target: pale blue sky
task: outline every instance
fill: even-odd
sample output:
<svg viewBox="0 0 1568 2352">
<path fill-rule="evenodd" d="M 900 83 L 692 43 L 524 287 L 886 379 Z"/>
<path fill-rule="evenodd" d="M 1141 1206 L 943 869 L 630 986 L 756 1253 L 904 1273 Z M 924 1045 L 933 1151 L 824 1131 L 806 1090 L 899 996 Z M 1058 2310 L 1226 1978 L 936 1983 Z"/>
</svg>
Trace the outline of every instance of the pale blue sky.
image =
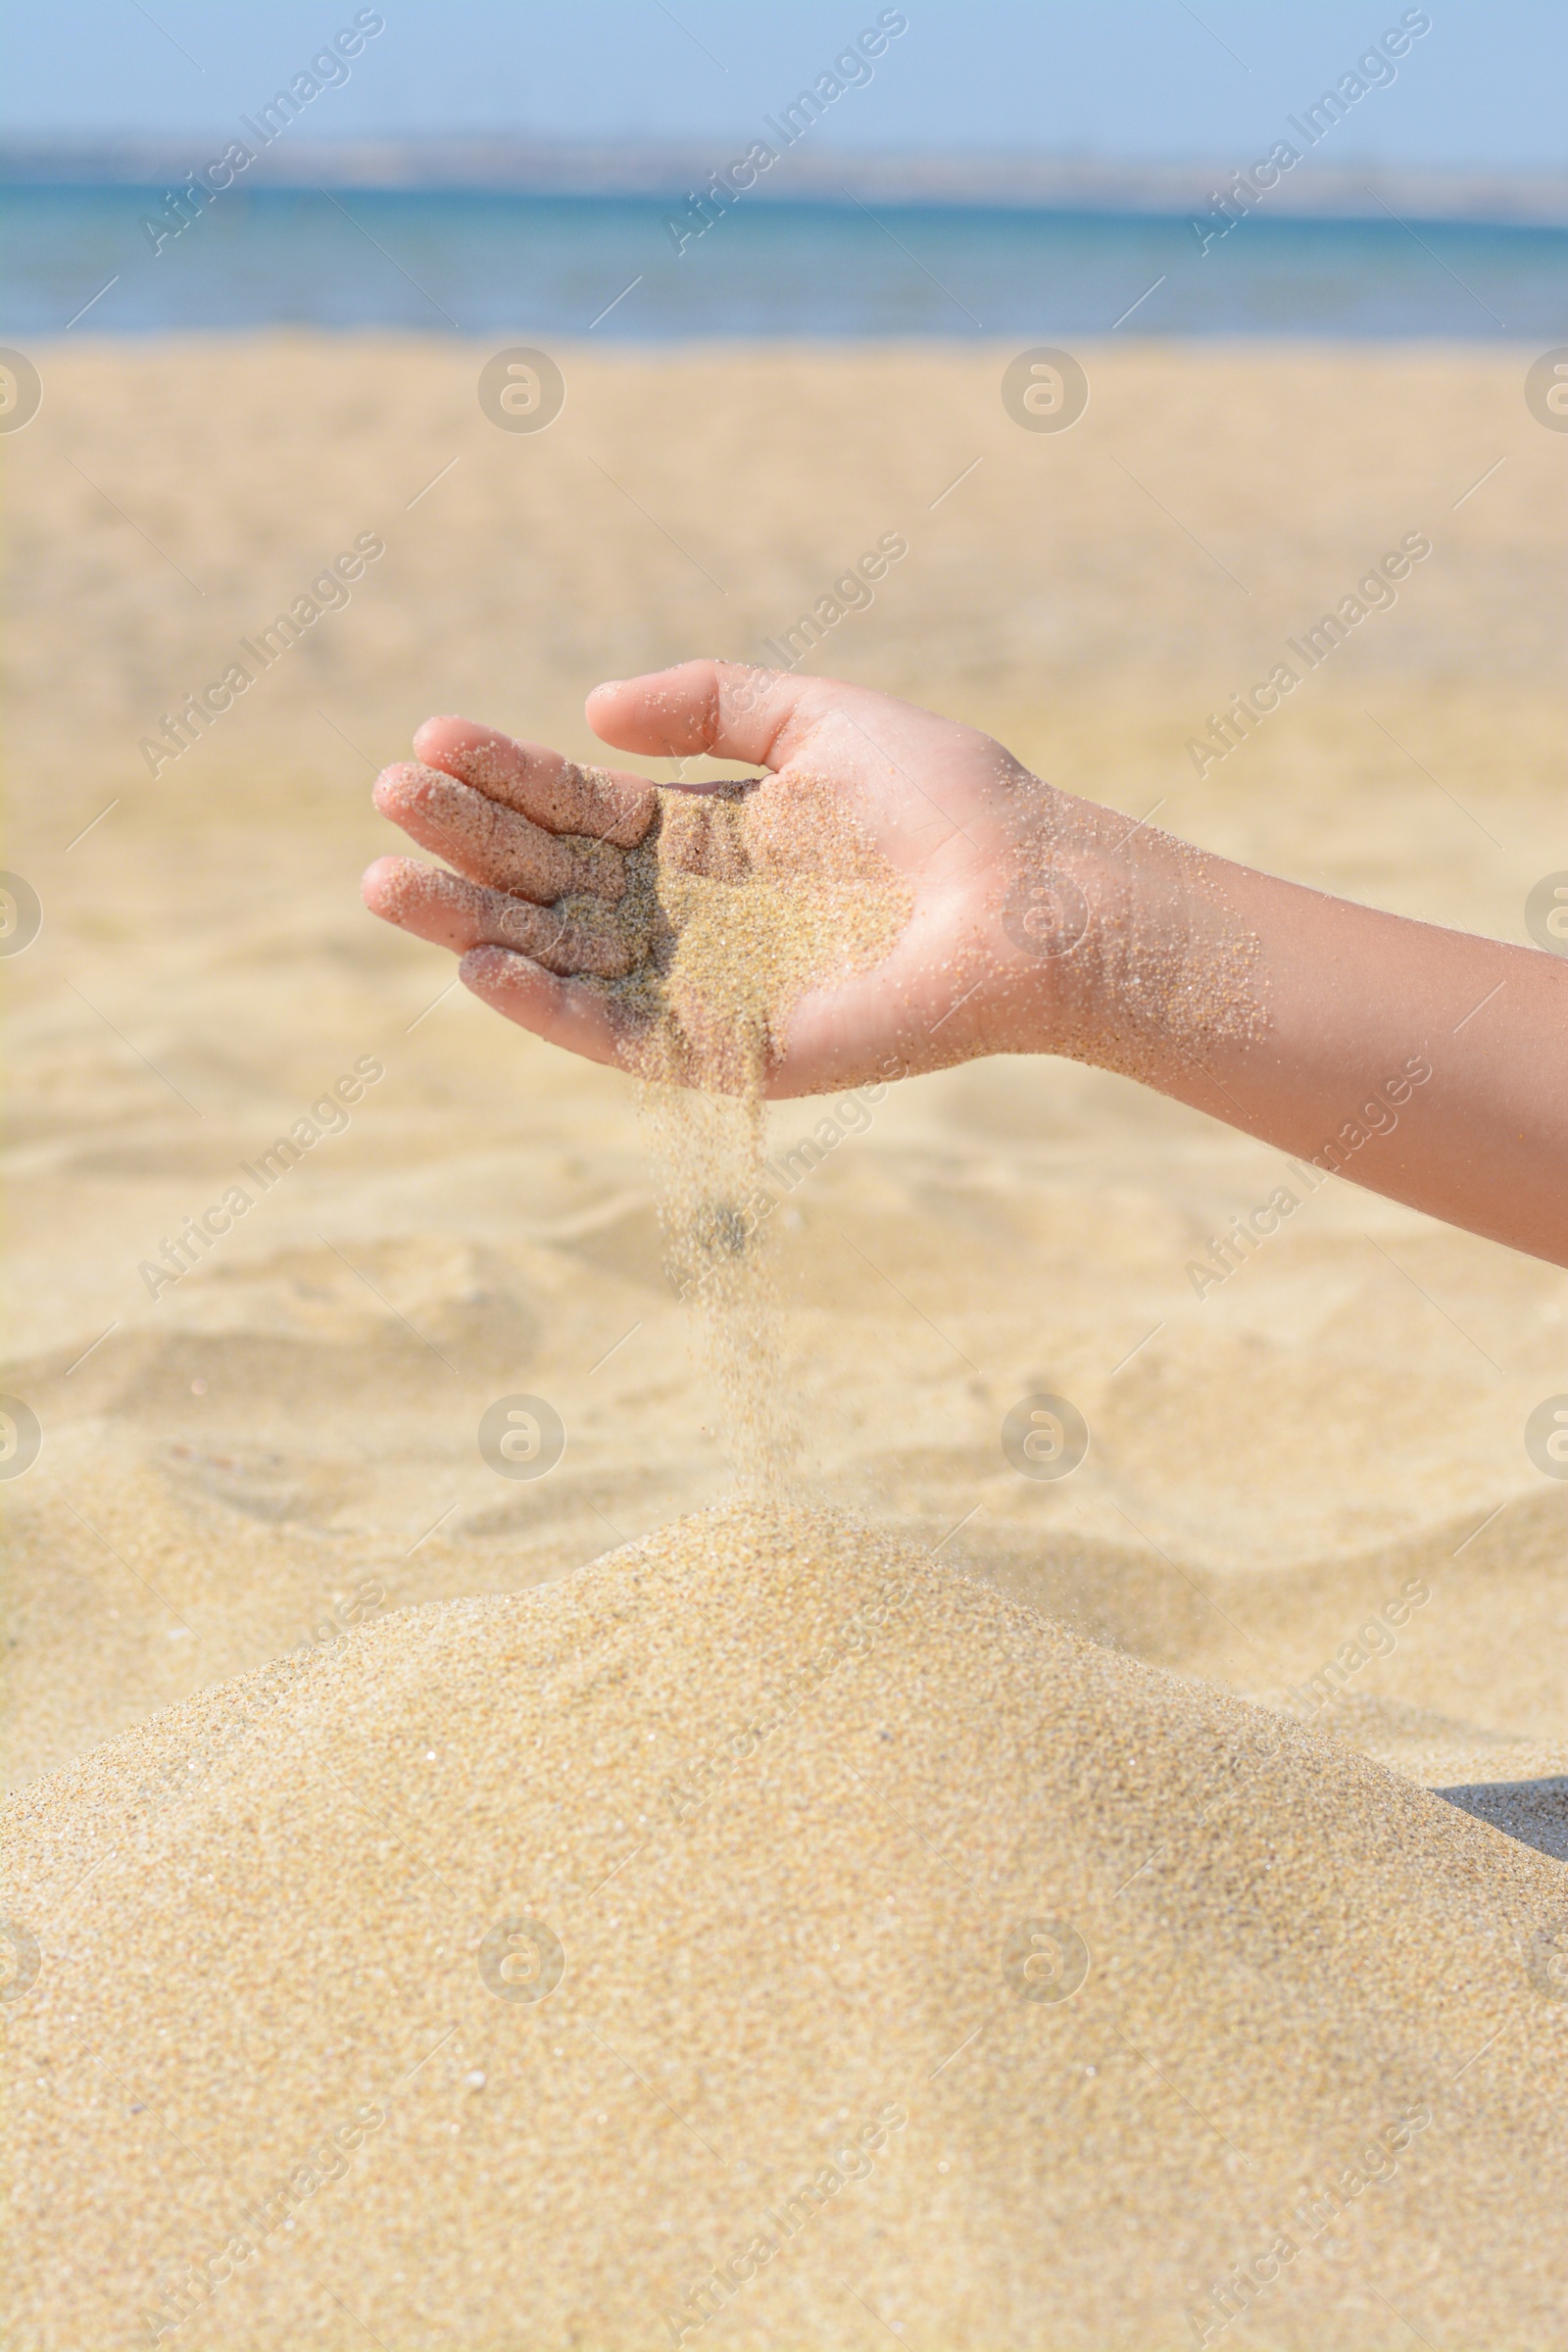
<svg viewBox="0 0 1568 2352">
<path fill-rule="evenodd" d="M 869 148 L 1016 149 L 1130 160 L 1230 159 L 1258 145 L 1406 13 L 1396 0 L 909 0 L 907 31 L 822 126 L 821 143 Z M 351 80 L 312 109 L 312 136 L 364 137 L 488 132 L 579 139 L 670 138 L 725 145 L 790 97 L 878 14 L 877 0 L 386 0 L 386 29 L 355 64 Z M 261 103 L 355 14 L 358 0 L 53 0 L 4 12 L 0 127 L 32 136 L 159 135 L 201 139 Z M 1563 0 L 1431 0 L 1432 28 L 1403 61 L 1396 83 L 1358 105 L 1335 161 L 1403 167 L 1564 168 L 1568 16 Z"/>
</svg>

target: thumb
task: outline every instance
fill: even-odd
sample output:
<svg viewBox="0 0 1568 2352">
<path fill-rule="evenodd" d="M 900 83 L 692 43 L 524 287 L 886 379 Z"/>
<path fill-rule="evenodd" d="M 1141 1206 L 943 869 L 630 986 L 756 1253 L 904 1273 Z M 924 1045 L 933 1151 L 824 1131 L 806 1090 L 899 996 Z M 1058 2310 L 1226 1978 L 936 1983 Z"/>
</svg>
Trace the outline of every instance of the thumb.
<svg viewBox="0 0 1568 2352">
<path fill-rule="evenodd" d="M 662 671 L 601 684 L 587 698 L 586 716 L 600 738 L 624 751 L 679 758 L 705 753 L 777 769 L 791 756 L 823 710 L 851 690 L 825 680 L 710 660 L 695 660 Z"/>
</svg>

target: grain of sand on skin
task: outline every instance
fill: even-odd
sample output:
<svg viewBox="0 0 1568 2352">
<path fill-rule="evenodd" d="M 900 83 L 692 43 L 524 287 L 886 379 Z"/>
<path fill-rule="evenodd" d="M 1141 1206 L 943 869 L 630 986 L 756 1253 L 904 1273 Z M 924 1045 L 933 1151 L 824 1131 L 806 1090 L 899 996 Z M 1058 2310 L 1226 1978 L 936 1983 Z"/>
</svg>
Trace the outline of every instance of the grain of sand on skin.
<svg viewBox="0 0 1568 2352">
<path fill-rule="evenodd" d="M 1247 2265 L 1257 2339 L 1288 2347 L 1563 2343 L 1559 2215 L 1568 2002 L 1552 1996 L 1544 1934 L 1563 1906 L 1557 1867 L 1360 1757 L 1208 1689 L 1096 1647 L 836 1514 L 731 1507 L 685 1521 L 533 1592 L 405 1611 L 299 1666 L 268 1668 L 158 1717 L 37 1787 L 13 1809 L 8 1914 L 36 1928 L 44 1969 L 9 2017 L 14 2201 L 11 2343 L 52 2349 L 146 2340 L 185 2310 L 191 2344 L 345 2347 L 652 2346 L 702 2335 L 742 2347 L 862 2347 L 895 2328 L 909 2347 L 1183 2345 L 1223 2317 L 1211 2291 Z M 197 1787 L 151 1807 L 142 1793 L 195 1750 L 212 1759 Z M 508 1919 L 533 1922 L 502 1971 L 484 1937 Z M 212 2257 L 224 2278 L 200 2295 L 190 2279 Z"/>
</svg>

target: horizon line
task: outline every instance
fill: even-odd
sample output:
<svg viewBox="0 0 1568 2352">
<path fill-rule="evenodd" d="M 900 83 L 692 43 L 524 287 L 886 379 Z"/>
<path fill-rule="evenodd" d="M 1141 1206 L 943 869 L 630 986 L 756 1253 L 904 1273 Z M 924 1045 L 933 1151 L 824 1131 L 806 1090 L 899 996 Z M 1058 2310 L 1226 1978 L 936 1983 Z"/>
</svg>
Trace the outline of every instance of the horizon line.
<svg viewBox="0 0 1568 2352">
<path fill-rule="evenodd" d="M 724 143 L 555 140 L 497 135 L 283 139 L 257 157 L 252 184 L 279 189 L 326 184 L 383 193 L 455 193 L 683 200 L 726 160 Z M 789 154 L 787 175 L 756 185 L 754 199 L 770 205 L 875 197 L 886 203 L 1024 211 L 1054 210 L 1176 215 L 1207 208 L 1236 167 L 1200 161 L 1127 160 L 1023 151 L 900 148 L 838 150 L 819 145 Z M 1396 167 L 1307 158 L 1309 170 L 1275 186 L 1270 209 L 1297 220 L 1363 218 L 1369 198 L 1424 220 L 1544 227 L 1568 227 L 1568 172 L 1458 167 Z M 0 138 L 0 180 L 13 186 L 147 186 L 180 178 L 201 163 L 209 146 L 234 135 Z"/>
</svg>

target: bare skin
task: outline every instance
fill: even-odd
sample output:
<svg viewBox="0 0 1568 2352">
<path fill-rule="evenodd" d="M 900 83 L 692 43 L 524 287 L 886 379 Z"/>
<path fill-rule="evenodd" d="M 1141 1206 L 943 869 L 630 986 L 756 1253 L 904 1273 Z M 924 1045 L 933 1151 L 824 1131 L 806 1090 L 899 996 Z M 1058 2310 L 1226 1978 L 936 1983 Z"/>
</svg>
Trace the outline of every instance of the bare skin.
<svg viewBox="0 0 1568 2352">
<path fill-rule="evenodd" d="M 1120 1069 L 1256 1137 L 1319 1163 L 1338 1137 L 1347 1178 L 1521 1250 L 1568 1266 L 1568 960 L 1368 909 L 1216 858 L 1041 782 L 982 733 L 863 688 L 704 661 L 594 690 L 586 715 L 603 740 L 638 756 L 713 755 L 764 769 L 757 813 L 805 777 L 831 784 L 912 892 L 912 913 L 891 956 L 874 969 L 812 990 L 798 1002 L 776 1046 L 766 1091 L 776 1099 L 835 1091 L 895 1069 L 911 1073 L 996 1053 L 1062 1053 Z M 490 1005 L 548 1040 L 607 1064 L 626 1058 L 617 1002 L 583 977 L 615 978 L 640 952 L 616 914 L 627 851 L 651 836 L 658 803 L 645 777 L 588 769 L 457 718 L 431 718 L 415 737 L 417 763 L 387 768 L 373 788 L 377 807 L 457 872 L 380 858 L 364 879 L 371 910 L 461 956 L 460 977 Z M 682 856 L 704 857 L 700 831 Z"/>
</svg>

